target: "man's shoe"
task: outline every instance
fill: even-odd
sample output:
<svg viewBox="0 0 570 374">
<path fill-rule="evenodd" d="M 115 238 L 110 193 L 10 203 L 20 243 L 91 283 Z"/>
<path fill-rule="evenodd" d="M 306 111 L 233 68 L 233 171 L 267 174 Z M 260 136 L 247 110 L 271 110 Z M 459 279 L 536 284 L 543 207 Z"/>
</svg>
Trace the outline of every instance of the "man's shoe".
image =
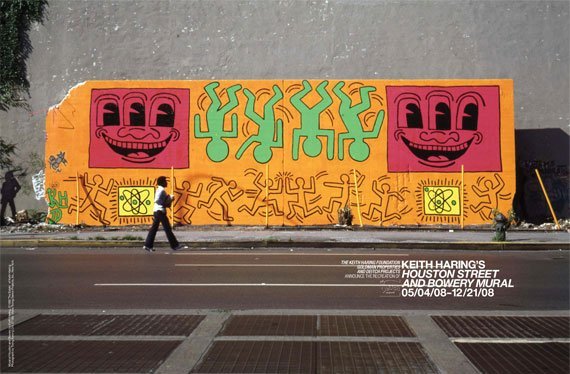
<svg viewBox="0 0 570 374">
<path fill-rule="evenodd" d="M 188 249 L 188 247 L 189 246 L 180 244 L 174 248 L 171 248 L 176 251 L 177 250 L 184 249 Z"/>
<path fill-rule="evenodd" d="M 145 246 L 143 246 L 143 249 L 149 252 L 153 252 L 156 251 L 152 248 Z"/>
</svg>

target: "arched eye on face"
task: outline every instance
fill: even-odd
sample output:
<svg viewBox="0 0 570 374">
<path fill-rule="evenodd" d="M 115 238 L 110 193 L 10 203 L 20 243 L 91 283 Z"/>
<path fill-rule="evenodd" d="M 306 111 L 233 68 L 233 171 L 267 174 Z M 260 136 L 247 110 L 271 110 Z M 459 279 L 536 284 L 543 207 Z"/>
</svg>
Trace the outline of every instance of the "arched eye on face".
<svg viewBox="0 0 570 374">
<path fill-rule="evenodd" d="M 430 93 L 428 96 L 429 108 L 429 129 L 432 130 L 444 131 L 451 130 L 452 126 L 451 105 L 450 105 L 452 98 L 448 92 L 438 90 Z"/>
<path fill-rule="evenodd" d="M 138 102 L 137 102 L 130 104 L 129 113 L 129 118 L 130 126 L 145 126 L 145 108 L 143 104 Z"/>
<path fill-rule="evenodd" d="M 439 102 L 435 107 L 435 124 L 436 130 L 451 130 L 451 114 L 450 109 L 448 104 L 444 102 Z"/>
<path fill-rule="evenodd" d="M 477 131 L 478 127 L 478 121 L 480 108 L 484 103 L 482 98 L 475 94 L 467 94 L 460 98 L 459 102 L 458 111 L 458 123 L 462 130 L 466 130 Z"/>
<path fill-rule="evenodd" d="M 103 114 L 102 120 L 103 122 L 103 126 L 120 126 L 120 121 L 119 108 L 117 104 L 113 102 L 109 102 L 105 104 L 104 103 L 102 112 Z"/>
<path fill-rule="evenodd" d="M 410 103 L 406 105 L 406 124 L 408 128 L 423 128 L 423 123 L 422 119 L 421 110 L 418 104 L 414 103 Z"/>
<path fill-rule="evenodd" d="M 153 97 L 152 100 L 150 116 L 150 125 L 160 127 L 175 127 L 176 109 L 180 102 L 178 98 L 172 95 L 167 94 L 159 94 Z"/>
<path fill-rule="evenodd" d="M 465 130 L 473 130 L 473 131 L 477 130 L 478 124 L 478 105 L 471 103 L 465 106 L 463 111 L 462 124 L 462 128 Z"/>
<path fill-rule="evenodd" d="M 156 116 L 156 126 L 167 127 L 174 127 L 174 122 L 175 115 L 174 110 L 171 105 L 167 104 L 168 103 L 163 103 L 158 106 L 158 110 Z"/>
<path fill-rule="evenodd" d="M 146 96 L 142 93 L 138 92 L 133 92 L 125 96 L 123 105 L 124 109 L 124 121 L 126 126 L 144 127 L 147 123 L 146 122 L 147 118 L 146 113 L 146 104 L 147 100 Z"/>
<path fill-rule="evenodd" d="M 423 121 L 422 114 L 419 97 L 414 94 L 410 93 L 405 93 L 400 95 L 396 100 L 398 111 L 398 128 L 412 128 L 419 129 L 423 128 Z"/>
<path fill-rule="evenodd" d="M 94 106 L 96 113 L 96 120 L 97 126 L 101 127 L 116 126 L 120 126 L 121 122 L 119 102 L 119 98 L 115 95 L 111 94 L 103 94 L 94 101 Z"/>
</svg>

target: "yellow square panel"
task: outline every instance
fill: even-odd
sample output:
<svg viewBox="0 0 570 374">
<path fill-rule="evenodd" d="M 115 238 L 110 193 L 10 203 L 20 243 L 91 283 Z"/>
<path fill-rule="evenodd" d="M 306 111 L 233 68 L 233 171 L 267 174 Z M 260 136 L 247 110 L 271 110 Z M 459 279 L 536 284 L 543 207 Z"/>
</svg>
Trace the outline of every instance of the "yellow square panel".
<svg viewBox="0 0 570 374">
<path fill-rule="evenodd" d="M 151 216 L 153 213 L 154 187 L 150 186 L 137 186 L 133 187 L 118 187 L 119 197 L 119 217 L 130 217 Z"/>
<path fill-rule="evenodd" d="M 424 212 L 427 215 L 432 215 L 459 216 L 461 211 L 460 202 L 460 188 L 455 186 L 424 186 L 423 192 Z"/>
</svg>

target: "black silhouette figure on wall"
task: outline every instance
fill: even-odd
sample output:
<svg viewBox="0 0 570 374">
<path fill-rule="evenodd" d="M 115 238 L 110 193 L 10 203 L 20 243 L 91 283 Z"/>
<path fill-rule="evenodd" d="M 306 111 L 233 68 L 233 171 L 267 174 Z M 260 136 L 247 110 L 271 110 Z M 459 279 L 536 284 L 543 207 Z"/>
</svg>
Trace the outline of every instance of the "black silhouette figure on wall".
<svg viewBox="0 0 570 374">
<path fill-rule="evenodd" d="M 16 210 L 14 200 L 17 194 L 21 187 L 14 175 L 13 171 L 8 171 L 5 175 L 5 180 L 1 188 L 1 196 L 0 225 L 6 225 L 5 217 L 4 217 L 7 205 L 11 207 L 12 218 L 15 218 L 16 214 Z"/>
</svg>

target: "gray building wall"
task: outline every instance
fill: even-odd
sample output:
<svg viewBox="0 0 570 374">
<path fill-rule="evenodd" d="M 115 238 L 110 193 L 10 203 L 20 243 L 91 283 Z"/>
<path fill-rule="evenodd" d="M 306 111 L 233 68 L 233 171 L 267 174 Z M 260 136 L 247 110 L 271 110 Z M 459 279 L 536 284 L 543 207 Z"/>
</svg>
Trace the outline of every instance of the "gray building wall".
<svg viewBox="0 0 570 374">
<path fill-rule="evenodd" d="M 45 116 L 49 107 L 60 102 L 74 85 L 87 80 L 130 79 L 252 79 L 343 78 L 347 79 L 498 78 L 514 79 L 517 158 L 521 176 L 536 165 L 527 161 L 538 160 L 556 169 L 550 173 L 555 180 L 565 173 L 567 186 L 570 122 L 570 54 L 569 1 L 466 1 L 331 0 L 327 1 L 135 0 L 50 0 L 46 22 L 33 27 L 30 35 L 34 50 L 28 62 L 31 113 L 19 108 L 0 113 L 1 137 L 18 145 L 18 156 L 22 164 L 28 167 L 27 187 L 16 199 L 18 209 L 45 209 L 47 204 L 34 198 L 30 176 L 40 170 L 39 160 L 44 158 Z M 568 215 L 568 193 L 563 184 L 557 204 L 562 215 Z M 522 206 L 522 210 L 531 215 L 545 207 Z M 529 205 L 535 197 L 517 197 L 516 205 L 526 200 Z M 528 182 L 521 179 L 521 193 Z"/>
</svg>

